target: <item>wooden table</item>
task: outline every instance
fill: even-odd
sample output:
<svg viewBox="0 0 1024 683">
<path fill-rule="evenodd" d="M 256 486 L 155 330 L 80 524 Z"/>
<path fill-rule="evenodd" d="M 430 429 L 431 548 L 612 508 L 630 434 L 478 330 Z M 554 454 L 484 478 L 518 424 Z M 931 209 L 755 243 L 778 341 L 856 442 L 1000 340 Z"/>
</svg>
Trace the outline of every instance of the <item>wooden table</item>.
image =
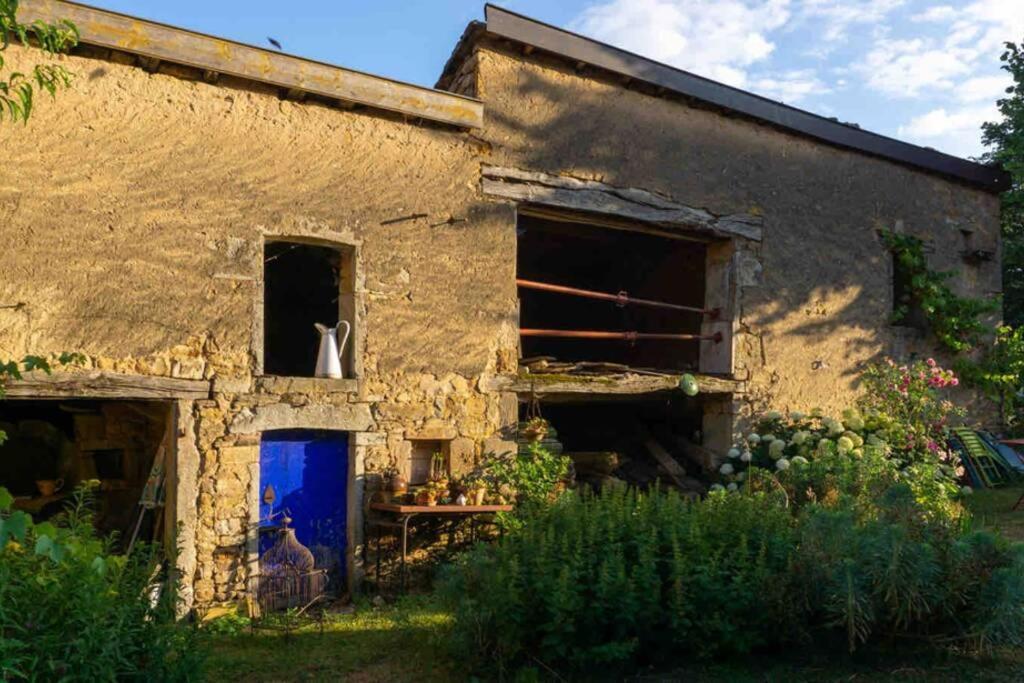
<svg viewBox="0 0 1024 683">
<path fill-rule="evenodd" d="M 400 529 L 401 537 L 401 552 L 400 575 L 401 592 L 404 593 L 406 588 L 406 566 L 408 546 L 408 527 L 411 520 L 417 517 L 428 516 L 456 519 L 460 517 L 472 518 L 480 515 L 512 511 L 513 505 L 413 505 L 375 502 L 370 504 L 370 509 L 394 518 L 388 521 L 380 520 L 373 522 L 377 528 L 376 577 L 379 591 L 381 572 L 381 548 L 382 528 L 387 527 Z"/>
</svg>

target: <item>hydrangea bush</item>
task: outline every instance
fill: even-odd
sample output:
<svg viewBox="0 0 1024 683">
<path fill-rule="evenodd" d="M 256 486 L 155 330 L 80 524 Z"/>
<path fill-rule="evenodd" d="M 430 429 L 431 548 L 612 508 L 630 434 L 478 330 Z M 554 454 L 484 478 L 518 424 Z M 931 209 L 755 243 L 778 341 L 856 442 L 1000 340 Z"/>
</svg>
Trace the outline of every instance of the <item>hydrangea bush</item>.
<svg viewBox="0 0 1024 683">
<path fill-rule="evenodd" d="M 930 491 L 955 496 L 960 490 L 956 483 L 961 473 L 946 441 L 950 423 L 962 416 L 962 412 L 940 394 L 942 390 L 957 386 L 958 380 L 953 372 L 942 368 L 932 359 L 907 365 L 897 365 L 891 361 L 870 366 L 861 376 L 865 393 L 855 407 L 843 410 L 840 416 L 828 416 L 821 411 L 781 413 L 768 411 L 727 453 L 727 460 L 719 468 L 720 482 L 712 488 L 738 490 L 756 469 L 773 472 L 783 484 L 806 479 L 809 473 L 823 468 L 814 466 L 815 460 L 829 468 L 842 468 L 844 461 L 869 457 L 899 476 L 915 482 L 923 480 Z"/>
</svg>

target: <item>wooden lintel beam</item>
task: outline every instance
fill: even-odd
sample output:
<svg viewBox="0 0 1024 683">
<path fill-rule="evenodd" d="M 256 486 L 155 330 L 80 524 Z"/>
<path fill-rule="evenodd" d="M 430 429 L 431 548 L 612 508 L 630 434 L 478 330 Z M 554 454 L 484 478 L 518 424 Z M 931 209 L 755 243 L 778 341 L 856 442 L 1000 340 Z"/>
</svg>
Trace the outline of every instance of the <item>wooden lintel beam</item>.
<svg viewBox="0 0 1024 683">
<path fill-rule="evenodd" d="M 484 194 L 516 201 L 529 205 L 550 207 L 589 214 L 610 216 L 655 226 L 723 238 L 739 237 L 759 242 L 762 238 L 762 217 L 753 214 L 717 215 L 703 208 L 689 206 L 661 194 L 638 188 L 614 186 L 601 182 L 520 169 L 485 165 L 482 169 L 482 189 Z"/>
<path fill-rule="evenodd" d="M 627 396 L 679 391 L 681 376 L 627 374 L 620 375 L 571 376 L 539 374 L 535 375 L 523 374 L 516 376 L 496 376 L 487 381 L 481 381 L 489 391 L 505 391 L 527 395 L 550 396 Z M 736 380 L 705 375 L 694 375 L 698 384 L 700 395 L 742 393 L 745 389 L 744 383 Z"/>
<path fill-rule="evenodd" d="M 335 99 L 341 99 L 380 109 L 402 113 L 465 128 L 481 128 L 483 121 L 483 104 L 474 98 L 399 82 L 351 70 L 136 18 L 63 0 L 23 0 L 19 9 L 19 19 L 26 23 L 41 20 L 49 22 L 65 19 L 72 21 L 81 33 L 81 43 L 124 51 L 149 59 L 160 60 L 264 83 L 287 89 L 291 88 Z"/>
<path fill-rule="evenodd" d="M 106 398 L 111 399 L 172 400 L 195 400 L 209 398 L 211 389 L 209 381 L 156 376 L 120 374 L 101 371 L 58 373 L 50 375 L 39 372 L 27 373 L 22 380 L 12 380 L 5 384 L 5 398 L 32 399 Z"/>
</svg>

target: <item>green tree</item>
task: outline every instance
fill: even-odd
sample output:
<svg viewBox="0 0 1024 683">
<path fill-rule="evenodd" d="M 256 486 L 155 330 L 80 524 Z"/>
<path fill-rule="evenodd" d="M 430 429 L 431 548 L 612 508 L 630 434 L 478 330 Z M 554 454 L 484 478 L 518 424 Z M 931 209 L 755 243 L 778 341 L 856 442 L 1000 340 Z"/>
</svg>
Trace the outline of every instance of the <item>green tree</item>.
<svg viewBox="0 0 1024 683">
<path fill-rule="evenodd" d="M 1006 97 L 999 99 L 997 104 L 1002 117 L 1001 121 L 985 123 L 982 128 L 984 144 L 992 149 L 983 156 L 984 161 L 1001 164 L 1011 175 L 1011 187 L 1002 194 L 1004 320 L 1014 327 L 1024 324 L 1024 48 L 1014 43 L 1005 43 L 1006 48 L 1001 57 L 1002 68 L 1012 76 L 1013 83 L 1006 91 Z"/>
<path fill-rule="evenodd" d="M 57 54 L 66 51 L 78 43 L 79 35 L 77 29 L 70 21 L 62 20 L 52 24 L 37 20 L 29 24 L 20 23 L 17 16 L 20 0 L 0 0 L 0 121 L 5 118 L 27 122 L 31 114 L 36 93 L 43 90 L 53 97 L 58 89 L 69 87 L 74 76 L 65 67 L 50 60 Z M 10 72 L 6 69 L 4 53 L 12 40 L 26 46 L 36 46 L 43 52 L 44 60 L 34 65 L 28 73 L 17 71 Z"/>
</svg>

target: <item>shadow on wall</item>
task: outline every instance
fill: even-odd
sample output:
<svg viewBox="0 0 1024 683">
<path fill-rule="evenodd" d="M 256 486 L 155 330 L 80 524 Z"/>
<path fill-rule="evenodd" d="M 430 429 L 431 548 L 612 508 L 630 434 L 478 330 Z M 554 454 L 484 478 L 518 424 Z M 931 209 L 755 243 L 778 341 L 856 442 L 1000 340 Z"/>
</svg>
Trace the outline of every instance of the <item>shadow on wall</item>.
<svg viewBox="0 0 1024 683">
<path fill-rule="evenodd" d="M 576 90 L 571 82 L 580 75 L 558 63 L 543 64 L 558 75 L 543 78 L 529 64 L 504 72 L 500 64 L 492 73 L 515 83 L 506 93 L 495 82 L 488 110 L 491 139 L 504 141 L 507 157 L 494 163 L 661 192 L 687 204 L 721 214 L 752 212 L 764 215 L 764 242 L 756 248 L 762 268 L 761 282 L 742 288 L 741 329 L 755 339 L 750 362 L 770 370 L 780 365 L 814 371 L 834 366 L 841 376 L 855 376 L 864 362 L 928 352 L 932 342 L 911 330 L 892 327 L 892 259 L 877 233 L 903 222 L 907 233 L 925 235 L 938 228 L 947 229 L 952 216 L 971 223 L 981 211 L 981 201 L 943 188 L 943 181 L 861 156 L 661 98 L 647 97 L 642 107 L 636 106 L 638 93 L 610 83 Z M 936 255 L 941 269 L 969 268 L 958 261 L 960 231 L 950 230 L 949 252 Z M 798 348 L 781 349 L 775 341 L 795 335 L 803 339 Z M 985 283 L 988 277 L 979 271 L 973 279 Z"/>
</svg>

